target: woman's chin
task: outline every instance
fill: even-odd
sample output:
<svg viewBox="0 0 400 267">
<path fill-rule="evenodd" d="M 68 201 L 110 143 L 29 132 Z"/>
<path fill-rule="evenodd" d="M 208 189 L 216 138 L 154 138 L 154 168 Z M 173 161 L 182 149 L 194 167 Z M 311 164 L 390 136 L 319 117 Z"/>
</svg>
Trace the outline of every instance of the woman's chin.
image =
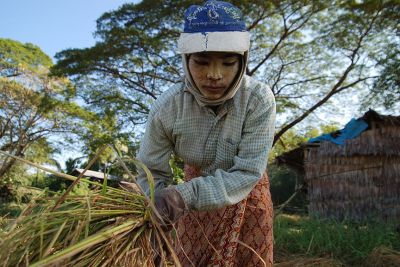
<svg viewBox="0 0 400 267">
<path fill-rule="evenodd" d="M 203 93 L 203 94 L 207 99 L 212 100 L 216 100 L 220 99 L 223 95 L 223 93 L 217 93 L 219 94 L 213 93 Z"/>
<path fill-rule="evenodd" d="M 210 100 L 216 100 L 220 98 L 224 95 L 224 91 L 221 92 L 217 91 L 213 92 L 208 90 L 200 90 L 200 91 L 204 97 L 205 97 Z"/>
</svg>

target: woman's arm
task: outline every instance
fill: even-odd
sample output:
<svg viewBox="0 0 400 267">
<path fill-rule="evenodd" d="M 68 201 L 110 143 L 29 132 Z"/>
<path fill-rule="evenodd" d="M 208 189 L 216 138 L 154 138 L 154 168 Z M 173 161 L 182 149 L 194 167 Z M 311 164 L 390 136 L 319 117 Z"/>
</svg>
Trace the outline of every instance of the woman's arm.
<svg viewBox="0 0 400 267">
<path fill-rule="evenodd" d="M 181 194 L 185 202 L 189 209 L 200 210 L 210 210 L 237 203 L 245 198 L 250 192 L 259 180 L 266 168 L 267 160 L 273 139 L 275 127 L 275 116 L 276 110 L 274 98 L 269 89 L 267 95 L 260 99 L 253 98 L 253 105 L 248 111 L 243 128 L 241 140 L 239 144 L 237 154 L 233 159 L 233 167 L 225 171 L 221 169 L 216 170 L 214 176 L 198 177 L 182 184 L 177 185 L 176 188 Z"/>
<path fill-rule="evenodd" d="M 167 186 L 172 180 L 172 173 L 169 162 L 173 148 L 173 144 L 166 133 L 159 116 L 160 111 L 156 106 L 149 114 L 145 133 L 141 141 L 140 148 L 137 159 L 146 165 L 153 175 L 155 182 L 155 190 L 157 191 Z M 148 196 L 149 194 L 149 188 L 147 178 L 145 173 L 141 168 L 138 171 L 137 181 Z"/>
</svg>

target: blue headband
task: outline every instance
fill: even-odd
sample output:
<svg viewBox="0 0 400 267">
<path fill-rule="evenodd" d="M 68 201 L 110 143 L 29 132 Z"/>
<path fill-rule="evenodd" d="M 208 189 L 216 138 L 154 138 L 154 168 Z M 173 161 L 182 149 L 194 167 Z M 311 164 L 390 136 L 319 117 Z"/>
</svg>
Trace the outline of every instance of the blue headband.
<svg viewBox="0 0 400 267">
<path fill-rule="evenodd" d="M 178 41 L 178 52 L 183 54 L 210 51 L 233 52 L 242 54 L 250 48 L 250 36 L 244 22 L 242 12 L 236 7 L 229 3 L 221 1 L 209 0 L 203 6 L 193 5 L 188 8 L 185 13 L 185 17 L 184 30 Z"/>
<path fill-rule="evenodd" d="M 209 32 L 241 31 L 247 31 L 245 24 L 243 20 L 242 12 L 236 7 L 229 3 L 220 1 L 216 1 L 210 0 L 205 3 L 204 6 L 193 5 L 188 8 L 185 13 L 184 33 Z"/>
</svg>

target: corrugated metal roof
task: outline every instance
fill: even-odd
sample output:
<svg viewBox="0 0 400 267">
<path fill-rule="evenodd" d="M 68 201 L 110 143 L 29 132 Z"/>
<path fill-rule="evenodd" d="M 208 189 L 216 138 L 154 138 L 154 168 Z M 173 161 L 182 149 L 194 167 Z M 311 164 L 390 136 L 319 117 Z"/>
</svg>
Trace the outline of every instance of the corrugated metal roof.
<svg viewBox="0 0 400 267">
<path fill-rule="evenodd" d="M 95 171 L 89 170 L 88 170 L 84 173 L 84 177 L 91 177 L 99 179 L 104 179 L 104 173 L 102 172 Z M 112 180 L 119 180 L 121 179 L 117 177 L 112 175 L 108 175 L 107 178 L 107 179 Z M 75 170 L 74 168 L 73 174 L 75 171 L 78 172 L 80 175 L 84 170 L 84 169 L 76 168 Z"/>
</svg>

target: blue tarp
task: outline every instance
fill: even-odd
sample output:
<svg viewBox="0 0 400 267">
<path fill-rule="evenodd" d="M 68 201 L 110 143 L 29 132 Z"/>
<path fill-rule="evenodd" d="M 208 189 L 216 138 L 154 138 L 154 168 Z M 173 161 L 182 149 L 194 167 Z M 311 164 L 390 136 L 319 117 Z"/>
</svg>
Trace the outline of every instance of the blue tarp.
<svg viewBox="0 0 400 267">
<path fill-rule="evenodd" d="M 322 141 L 329 141 L 339 145 L 343 145 L 346 139 L 347 140 L 352 139 L 360 135 L 362 132 L 368 128 L 368 123 L 361 119 L 356 119 L 352 118 L 351 121 L 346 124 L 344 128 L 336 132 L 328 134 L 324 134 L 320 136 L 313 138 L 309 139 L 309 143 L 321 142 Z"/>
</svg>

